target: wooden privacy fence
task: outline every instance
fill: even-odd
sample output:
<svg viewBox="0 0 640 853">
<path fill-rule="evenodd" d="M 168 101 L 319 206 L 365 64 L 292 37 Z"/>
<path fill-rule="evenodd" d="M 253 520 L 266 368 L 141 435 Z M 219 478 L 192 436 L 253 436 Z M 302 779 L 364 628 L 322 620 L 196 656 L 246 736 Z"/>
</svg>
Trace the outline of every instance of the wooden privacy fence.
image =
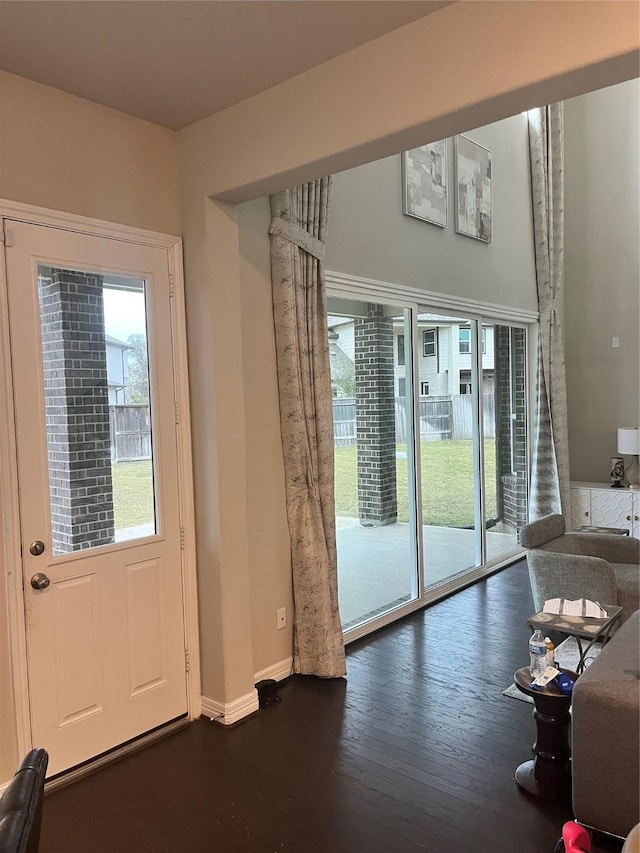
<svg viewBox="0 0 640 853">
<path fill-rule="evenodd" d="M 473 434 L 474 415 L 471 395 L 452 395 L 453 416 L 453 439 L 471 439 Z M 483 395 L 483 430 L 485 438 L 495 438 L 495 396 L 493 392 Z"/>
<path fill-rule="evenodd" d="M 356 444 L 356 413 L 355 398 L 334 398 L 333 403 L 334 443 L 334 447 L 352 446 Z"/>
<path fill-rule="evenodd" d="M 150 410 L 148 405 L 113 405 L 109 406 L 111 446 L 111 462 L 145 460 L 151 458 L 151 433 Z"/>
<path fill-rule="evenodd" d="M 471 394 L 419 397 L 420 441 L 434 441 L 452 439 L 469 439 L 473 438 L 474 414 Z M 356 409 L 355 398 L 334 398 L 333 403 L 334 433 L 334 447 L 354 446 L 356 442 Z M 396 442 L 403 445 L 407 440 L 407 397 L 395 397 L 395 408 Z M 495 398 L 493 392 L 483 396 L 484 428 L 484 437 L 495 438 Z"/>
</svg>

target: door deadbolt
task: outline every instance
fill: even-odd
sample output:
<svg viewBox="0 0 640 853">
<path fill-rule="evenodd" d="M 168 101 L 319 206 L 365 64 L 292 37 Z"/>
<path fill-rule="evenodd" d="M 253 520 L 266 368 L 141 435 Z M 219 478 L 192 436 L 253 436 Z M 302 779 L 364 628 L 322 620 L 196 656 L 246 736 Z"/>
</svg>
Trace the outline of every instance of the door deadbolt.
<svg viewBox="0 0 640 853">
<path fill-rule="evenodd" d="M 50 579 L 43 573 L 35 573 L 31 578 L 30 582 L 33 589 L 39 590 L 46 589 L 50 584 Z"/>
<path fill-rule="evenodd" d="M 29 548 L 31 554 L 35 556 L 41 556 L 45 549 L 44 541 L 43 543 L 41 540 L 36 540 L 32 542 Z"/>
</svg>

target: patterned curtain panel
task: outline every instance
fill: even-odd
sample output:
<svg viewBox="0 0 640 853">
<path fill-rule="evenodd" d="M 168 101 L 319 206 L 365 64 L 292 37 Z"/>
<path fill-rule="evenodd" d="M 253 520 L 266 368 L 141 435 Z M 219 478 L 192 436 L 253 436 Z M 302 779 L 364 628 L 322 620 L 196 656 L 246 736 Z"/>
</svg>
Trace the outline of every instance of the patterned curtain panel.
<svg viewBox="0 0 640 853">
<path fill-rule="evenodd" d="M 564 270 L 563 255 L 564 180 L 563 169 L 563 105 L 560 103 L 529 111 L 529 136 L 537 290 L 540 321 L 531 489 L 529 511 L 531 520 L 553 513 L 570 514 L 570 489 L 565 358 L 561 323 L 558 309 L 562 296 Z"/>
<path fill-rule="evenodd" d="M 330 177 L 271 195 L 272 222 L 270 227 L 272 283 L 281 427 L 286 485 L 287 512 L 291 546 L 295 614 L 294 619 L 294 672 L 325 677 L 340 677 L 346 673 L 344 646 L 338 605 L 334 491 L 333 421 L 324 275 L 324 254 L 331 184 Z"/>
</svg>

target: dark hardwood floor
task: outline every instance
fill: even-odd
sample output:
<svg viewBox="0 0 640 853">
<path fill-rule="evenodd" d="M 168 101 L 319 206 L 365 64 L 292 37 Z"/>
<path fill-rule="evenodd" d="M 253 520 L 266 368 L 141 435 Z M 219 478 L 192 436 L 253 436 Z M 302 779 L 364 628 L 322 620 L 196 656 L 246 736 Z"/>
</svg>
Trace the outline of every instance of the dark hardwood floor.
<svg viewBox="0 0 640 853">
<path fill-rule="evenodd" d="M 501 696 L 516 669 L 527 661 L 527 618 L 533 609 L 525 563 L 521 562 L 348 648 L 348 679 L 332 681 L 296 676 L 281 686 L 282 703 L 268 707 L 229 731 L 205 719 L 46 797 L 40 853 L 323 853 L 404 853 L 412 850 L 439 853 L 552 853 L 564 821 L 571 818 L 570 806 L 546 806 L 521 793 L 514 782 L 514 767 L 530 757 L 534 731 L 530 704 Z M 602 842 L 597 849 L 620 850 L 620 844 Z"/>
</svg>

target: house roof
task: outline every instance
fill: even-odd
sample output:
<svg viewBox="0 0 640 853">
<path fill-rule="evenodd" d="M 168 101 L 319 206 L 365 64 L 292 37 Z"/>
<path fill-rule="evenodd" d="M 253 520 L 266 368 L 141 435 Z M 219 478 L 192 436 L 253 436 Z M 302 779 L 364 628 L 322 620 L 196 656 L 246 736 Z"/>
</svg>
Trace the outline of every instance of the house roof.
<svg viewBox="0 0 640 853">
<path fill-rule="evenodd" d="M 129 349 L 131 345 L 107 334 L 105 334 L 105 342 L 108 344 L 119 347 L 122 349 Z"/>
<path fill-rule="evenodd" d="M 179 0 L 122 0 L 33 0 L 29 2 L 1 1 L 0 66 L 5 70 L 172 129 L 178 129 L 224 109 L 400 27 L 451 4 L 445 0 L 244 0 L 209 0 L 202 2 Z"/>
</svg>

